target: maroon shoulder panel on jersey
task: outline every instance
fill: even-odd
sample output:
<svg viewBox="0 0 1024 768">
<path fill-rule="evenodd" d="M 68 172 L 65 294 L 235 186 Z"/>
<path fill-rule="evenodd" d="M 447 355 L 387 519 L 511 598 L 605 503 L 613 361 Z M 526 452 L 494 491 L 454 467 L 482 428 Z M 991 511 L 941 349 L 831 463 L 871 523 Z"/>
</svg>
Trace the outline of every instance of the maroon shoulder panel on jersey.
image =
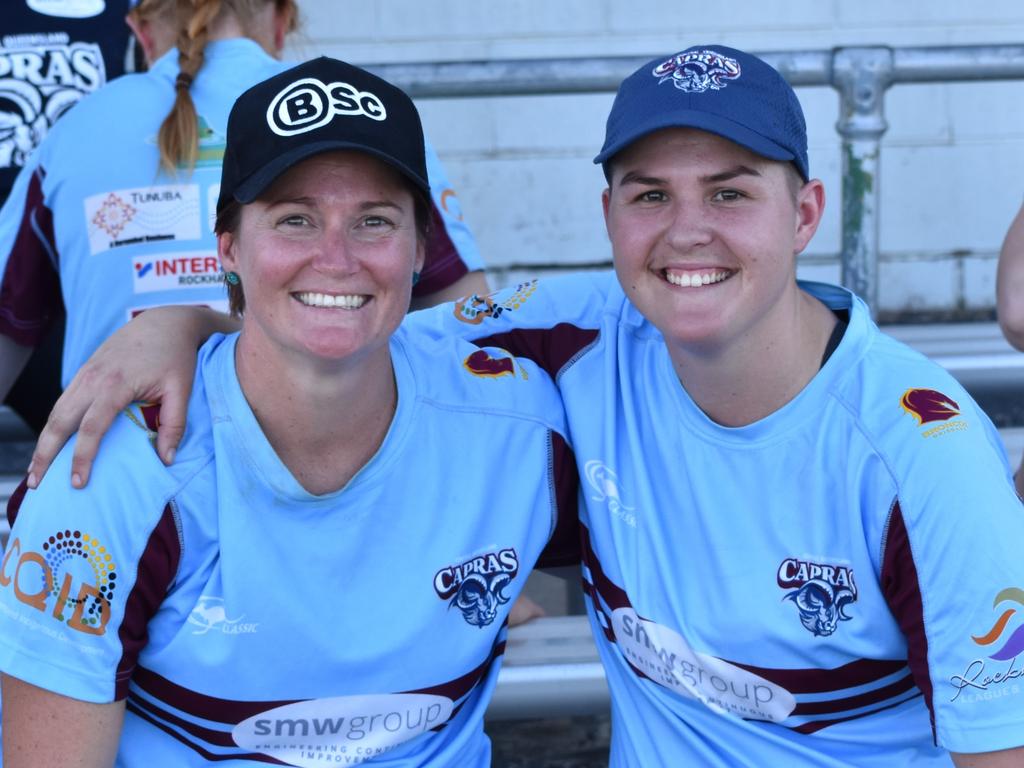
<svg viewBox="0 0 1024 768">
<path fill-rule="evenodd" d="M 41 186 L 44 173 L 40 168 L 32 177 L 27 191 L 23 217 L 0 283 L 0 332 L 23 346 L 33 347 L 39 344 L 62 305 L 59 276 L 57 266 L 51 213 L 44 203 Z"/>
<path fill-rule="evenodd" d="M 908 648 L 908 662 L 916 684 L 924 694 L 934 735 L 935 723 L 933 700 L 933 688 L 928 665 L 928 644 L 924 626 L 923 605 L 920 585 L 904 519 L 897 499 L 893 503 L 887 528 L 886 545 L 881 568 L 880 581 L 884 596 L 906 639 Z"/>
</svg>

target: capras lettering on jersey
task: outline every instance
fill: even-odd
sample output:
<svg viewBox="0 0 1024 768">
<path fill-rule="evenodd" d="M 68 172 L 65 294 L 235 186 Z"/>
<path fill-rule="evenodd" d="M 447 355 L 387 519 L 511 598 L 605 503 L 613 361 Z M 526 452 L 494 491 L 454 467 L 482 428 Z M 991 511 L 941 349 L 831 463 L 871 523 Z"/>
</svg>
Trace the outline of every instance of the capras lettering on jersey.
<svg viewBox="0 0 1024 768">
<path fill-rule="evenodd" d="M 94 45 L 76 43 L 69 46 L 58 46 L 36 49 L 6 51 L 0 50 L 0 79 L 8 77 L 38 86 L 62 86 L 85 92 L 93 91 L 105 82 L 105 72 L 99 48 Z"/>
<path fill-rule="evenodd" d="M 455 595 L 463 581 L 471 574 L 477 573 L 485 576 L 500 573 L 507 573 L 514 577 L 518 571 L 518 557 L 514 548 L 507 548 L 472 558 L 460 564 L 443 568 L 436 573 L 434 579 L 434 586 L 437 593 L 442 599 L 448 599 Z"/>
<path fill-rule="evenodd" d="M 787 558 L 780 564 L 777 576 L 777 582 L 780 587 L 787 588 L 798 587 L 814 579 L 821 579 L 835 587 L 847 587 L 856 595 L 857 590 L 855 585 L 852 568 L 844 566 L 830 565 L 804 561 L 794 558 Z"/>
</svg>

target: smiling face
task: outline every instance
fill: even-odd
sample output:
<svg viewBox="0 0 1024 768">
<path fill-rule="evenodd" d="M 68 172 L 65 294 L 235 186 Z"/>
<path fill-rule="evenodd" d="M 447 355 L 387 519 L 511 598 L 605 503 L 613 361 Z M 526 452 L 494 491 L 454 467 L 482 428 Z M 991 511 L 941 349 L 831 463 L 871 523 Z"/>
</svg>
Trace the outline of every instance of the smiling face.
<svg viewBox="0 0 1024 768">
<path fill-rule="evenodd" d="M 715 353 L 726 351 L 735 340 L 763 334 L 785 332 L 799 293 L 795 280 L 795 259 L 815 232 L 824 204 L 821 182 L 800 183 L 790 165 L 765 159 L 734 143 L 710 133 L 688 128 L 669 128 L 641 138 L 611 160 L 610 185 L 604 196 L 605 216 L 618 278 L 630 300 L 661 331 L 669 345 Z"/>
<path fill-rule="evenodd" d="M 387 354 L 387 342 L 409 308 L 413 272 L 423 265 L 423 244 L 418 232 L 413 195 L 408 182 L 393 168 L 367 154 L 347 151 L 319 154 L 295 166 L 275 181 L 255 202 L 241 207 L 237 228 L 219 235 L 218 250 L 224 268 L 239 273 L 246 303 L 241 343 L 269 363 L 291 359 L 295 355 L 328 360 L 358 360 L 372 354 Z"/>
</svg>

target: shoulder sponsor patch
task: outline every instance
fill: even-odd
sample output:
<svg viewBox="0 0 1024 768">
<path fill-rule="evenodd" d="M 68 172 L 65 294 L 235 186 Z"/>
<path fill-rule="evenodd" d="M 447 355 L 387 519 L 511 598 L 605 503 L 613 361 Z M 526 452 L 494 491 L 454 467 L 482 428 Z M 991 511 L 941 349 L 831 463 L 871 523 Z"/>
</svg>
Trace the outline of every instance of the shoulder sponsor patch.
<svg viewBox="0 0 1024 768">
<path fill-rule="evenodd" d="M 528 379 L 528 374 L 517 362 L 515 357 L 508 353 L 504 355 L 494 355 L 483 348 L 468 355 L 463 362 L 463 367 L 472 375 L 483 378 L 499 378 L 505 376 L 514 376 L 518 368 L 523 379 Z"/>
<path fill-rule="evenodd" d="M 965 420 L 955 418 L 960 416 L 960 407 L 956 401 L 942 393 L 929 388 L 910 388 L 905 391 L 900 400 L 900 406 L 904 412 L 912 416 L 920 427 L 926 427 L 921 433 L 923 437 L 933 437 L 950 432 L 964 430 L 969 426 Z"/>
<path fill-rule="evenodd" d="M 43 623 L 37 627 L 46 632 L 49 621 L 64 624 L 73 631 L 89 635 L 103 635 L 110 618 L 110 604 L 117 586 L 116 565 L 103 543 L 86 532 L 68 529 L 52 534 L 35 549 L 26 548 L 18 537 L 12 539 L 0 564 L 0 589 L 12 590 L 16 600 L 37 612 Z"/>
<path fill-rule="evenodd" d="M 483 323 L 486 318 L 494 319 L 500 317 L 504 312 L 513 311 L 522 306 L 537 287 L 537 280 L 532 280 L 527 282 L 516 285 L 512 292 L 500 301 L 496 301 L 495 297 L 504 292 L 497 292 L 483 296 L 473 295 L 460 299 L 454 303 L 454 311 L 456 318 L 465 323 L 475 325 Z"/>
<path fill-rule="evenodd" d="M 200 191 L 197 184 L 167 185 L 111 191 L 91 196 L 83 202 L 91 255 L 120 247 L 150 242 L 198 240 L 201 236 Z"/>
<path fill-rule="evenodd" d="M 970 636 L 978 651 L 984 655 L 970 661 L 962 674 L 951 676 L 950 681 L 953 691 L 950 701 L 976 702 L 992 700 L 1024 692 L 1024 611 L 1024 589 L 1017 587 L 1009 587 L 1000 591 L 993 600 L 992 610 L 998 613 L 989 625 L 984 626 L 982 634 Z"/>
</svg>

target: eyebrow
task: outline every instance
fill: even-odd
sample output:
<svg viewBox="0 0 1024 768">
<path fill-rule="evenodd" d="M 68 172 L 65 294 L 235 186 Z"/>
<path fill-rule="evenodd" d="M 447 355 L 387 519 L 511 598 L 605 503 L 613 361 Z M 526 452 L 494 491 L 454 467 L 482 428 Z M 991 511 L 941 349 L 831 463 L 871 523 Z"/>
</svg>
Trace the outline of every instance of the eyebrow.
<svg viewBox="0 0 1024 768">
<path fill-rule="evenodd" d="M 746 165 L 741 164 L 720 172 L 699 178 L 702 183 L 720 183 L 744 176 L 761 177 L 761 172 L 756 169 Z M 667 183 L 665 179 L 655 176 L 649 176 L 633 171 L 628 171 L 619 182 L 620 185 L 635 184 L 646 186 L 661 186 Z"/>
<path fill-rule="evenodd" d="M 298 196 L 294 197 L 283 197 L 267 201 L 268 206 L 271 208 L 284 205 L 302 205 L 311 207 L 315 207 L 317 203 L 317 198 L 306 196 Z M 397 203 L 387 200 L 369 200 L 359 204 L 359 210 L 364 211 L 379 208 L 385 208 L 401 210 L 401 206 Z"/>
</svg>

